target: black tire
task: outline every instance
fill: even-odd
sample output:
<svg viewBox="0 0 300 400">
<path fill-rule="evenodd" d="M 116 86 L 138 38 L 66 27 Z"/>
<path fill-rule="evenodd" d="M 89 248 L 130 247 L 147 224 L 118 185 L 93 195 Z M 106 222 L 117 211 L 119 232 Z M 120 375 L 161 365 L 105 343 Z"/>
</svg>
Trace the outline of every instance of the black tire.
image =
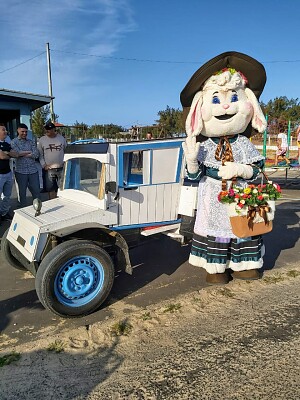
<svg viewBox="0 0 300 400">
<path fill-rule="evenodd" d="M 57 315 L 65 317 L 81 317 L 89 314 L 98 309 L 110 293 L 114 279 L 114 265 L 108 253 L 92 241 L 74 239 L 60 244 L 50 251 L 42 261 L 37 271 L 35 282 L 35 286 L 38 297 L 45 308 L 47 308 Z"/>
<path fill-rule="evenodd" d="M 25 271 L 27 269 L 11 254 L 11 250 L 10 248 L 11 244 L 10 243 L 7 239 L 7 235 L 9 230 L 9 227 L 4 233 L 1 240 L 1 252 L 3 257 L 7 263 L 16 269 Z"/>
</svg>

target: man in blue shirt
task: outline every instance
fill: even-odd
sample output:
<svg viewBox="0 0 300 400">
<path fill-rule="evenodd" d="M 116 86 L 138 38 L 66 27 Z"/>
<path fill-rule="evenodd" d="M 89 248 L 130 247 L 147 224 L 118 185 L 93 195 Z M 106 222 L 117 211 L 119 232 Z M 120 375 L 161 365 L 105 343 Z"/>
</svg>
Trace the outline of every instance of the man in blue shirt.
<svg viewBox="0 0 300 400">
<path fill-rule="evenodd" d="M 19 136 L 12 140 L 11 145 L 12 149 L 17 152 L 18 155 L 16 159 L 15 168 L 15 176 L 19 191 L 19 199 L 21 208 L 26 206 L 26 196 L 27 186 L 30 191 L 33 199 L 38 198 L 40 199 L 40 190 L 38 170 L 35 159 L 39 157 L 39 154 L 34 141 L 27 138 L 28 127 L 22 123 L 18 125 L 17 132 Z"/>
</svg>

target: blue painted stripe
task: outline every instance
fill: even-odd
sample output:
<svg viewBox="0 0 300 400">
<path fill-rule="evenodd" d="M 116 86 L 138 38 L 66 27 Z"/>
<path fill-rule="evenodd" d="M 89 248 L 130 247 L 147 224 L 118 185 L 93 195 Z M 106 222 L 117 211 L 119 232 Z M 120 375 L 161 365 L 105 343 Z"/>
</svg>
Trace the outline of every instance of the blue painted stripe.
<svg viewBox="0 0 300 400">
<path fill-rule="evenodd" d="M 176 219 L 178 220 L 169 221 L 165 221 L 152 223 L 136 224 L 130 225 L 116 226 L 111 226 L 110 229 L 114 231 L 129 229 L 141 228 L 145 227 L 156 226 L 162 226 L 175 224 L 181 222 L 181 219 Z"/>
<path fill-rule="evenodd" d="M 176 179 L 176 183 L 178 183 L 180 179 L 182 168 L 183 153 L 183 149 L 182 146 L 180 146 L 178 158 L 177 170 Z"/>
<path fill-rule="evenodd" d="M 175 148 L 181 148 L 182 150 L 182 143 L 184 142 L 184 138 L 183 140 L 176 141 L 162 142 L 157 143 L 149 142 L 149 141 L 137 144 L 123 145 L 118 146 L 118 148 L 119 154 L 122 150 L 122 152 L 137 151 L 153 149 Z"/>
</svg>

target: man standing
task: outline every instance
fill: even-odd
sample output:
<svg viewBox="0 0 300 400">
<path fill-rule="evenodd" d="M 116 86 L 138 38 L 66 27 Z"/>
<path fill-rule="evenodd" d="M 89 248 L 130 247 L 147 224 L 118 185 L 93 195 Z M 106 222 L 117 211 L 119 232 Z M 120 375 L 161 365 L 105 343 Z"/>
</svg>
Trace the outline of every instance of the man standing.
<svg viewBox="0 0 300 400">
<path fill-rule="evenodd" d="M 62 173 L 63 166 L 64 152 L 67 144 L 65 138 L 56 132 L 56 126 L 51 122 L 45 125 L 45 135 L 39 139 L 38 146 L 39 155 L 41 164 L 44 171 L 45 177 L 45 189 L 49 194 L 49 199 L 57 198 L 57 192 Z"/>
<path fill-rule="evenodd" d="M 22 123 L 18 125 L 17 132 L 18 136 L 12 140 L 11 145 L 12 149 L 17 152 L 18 155 L 16 159 L 15 166 L 15 173 L 16 181 L 18 186 L 19 194 L 20 206 L 25 208 L 26 204 L 26 196 L 27 186 L 30 191 L 33 199 L 38 198 L 40 199 L 40 190 L 38 170 L 35 159 L 39 157 L 39 154 L 34 141 L 27 138 L 28 128 L 25 124 Z"/>
<path fill-rule="evenodd" d="M 15 152 L 11 150 L 11 145 L 5 141 L 7 134 L 6 128 L 4 124 L 0 123 L 0 216 L 1 220 L 11 220 L 13 215 L 9 212 L 10 210 L 10 199 L 12 191 L 13 181 L 12 173 L 10 167 L 10 157 L 16 157 L 17 155 Z"/>
</svg>

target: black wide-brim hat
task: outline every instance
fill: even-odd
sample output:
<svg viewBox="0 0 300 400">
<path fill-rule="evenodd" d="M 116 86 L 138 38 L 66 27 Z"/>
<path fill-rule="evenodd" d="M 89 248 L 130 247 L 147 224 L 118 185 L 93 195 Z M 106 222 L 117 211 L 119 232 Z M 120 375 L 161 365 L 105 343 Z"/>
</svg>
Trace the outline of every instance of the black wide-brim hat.
<svg viewBox="0 0 300 400">
<path fill-rule="evenodd" d="M 266 72 L 263 65 L 253 58 L 245 54 L 233 51 L 229 51 L 221 54 L 208 61 L 197 70 L 190 79 L 180 94 L 180 100 L 183 107 L 183 117 L 185 121 L 194 97 L 197 92 L 201 90 L 206 80 L 216 73 L 224 68 L 230 67 L 241 72 L 247 78 L 248 82 L 246 86 L 251 88 L 258 100 L 263 90 L 266 82 Z"/>
</svg>

